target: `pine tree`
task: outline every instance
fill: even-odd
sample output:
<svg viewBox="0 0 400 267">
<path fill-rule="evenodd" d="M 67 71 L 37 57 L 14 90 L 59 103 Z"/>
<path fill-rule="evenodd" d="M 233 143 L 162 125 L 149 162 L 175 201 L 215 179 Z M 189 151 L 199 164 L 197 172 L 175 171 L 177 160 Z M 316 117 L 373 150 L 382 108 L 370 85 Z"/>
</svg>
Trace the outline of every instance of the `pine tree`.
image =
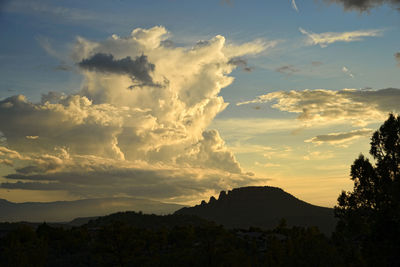
<svg viewBox="0 0 400 267">
<path fill-rule="evenodd" d="M 370 154 L 374 157 L 375 164 L 371 163 L 368 159 L 361 155 L 356 159 L 351 167 L 351 178 L 354 182 L 353 192 L 342 192 L 338 199 L 338 204 L 335 208 L 335 215 L 339 220 L 335 234 L 336 240 L 346 254 L 349 263 L 366 265 L 389 266 L 400 266 L 400 146 L 400 116 L 390 115 L 384 123 L 372 136 Z"/>
</svg>

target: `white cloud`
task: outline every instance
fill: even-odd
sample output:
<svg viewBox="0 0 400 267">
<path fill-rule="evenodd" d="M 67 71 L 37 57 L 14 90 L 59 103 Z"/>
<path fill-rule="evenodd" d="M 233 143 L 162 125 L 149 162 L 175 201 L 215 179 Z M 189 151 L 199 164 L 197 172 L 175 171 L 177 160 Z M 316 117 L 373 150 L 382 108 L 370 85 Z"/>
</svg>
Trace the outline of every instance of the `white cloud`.
<svg viewBox="0 0 400 267">
<path fill-rule="evenodd" d="M 260 96 L 253 100 L 237 103 L 237 105 L 260 103 L 277 102 L 271 107 L 287 112 L 299 114 L 298 119 L 306 124 L 325 123 L 349 122 L 355 125 L 364 126 L 371 122 L 383 121 L 389 112 L 400 112 L 400 89 L 388 88 L 389 89 L 373 90 L 344 89 L 337 91 L 322 89 L 295 91 L 279 91 L 270 93 Z"/>
<path fill-rule="evenodd" d="M 8 179 L 35 179 L 43 177 L 54 182 L 45 184 L 39 179 L 33 185 L 27 182 L 3 184 L 8 188 L 64 188 L 72 192 L 82 187 L 81 194 L 108 194 L 125 187 L 136 193 L 141 187 L 137 184 L 156 185 L 166 184 L 171 186 L 168 196 L 173 197 L 174 192 L 179 195 L 183 190 L 174 191 L 172 187 L 190 187 L 190 181 L 194 181 L 193 190 L 197 192 L 208 190 L 215 184 L 203 181 L 217 176 L 226 186 L 245 183 L 247 175 L 243 173 L 241 167 L 216 130 L 207 130 L 212 121 L 227 105 L 219 94 L 221 89 L 232 83 L 235 78 L 228 76 L 236 66 L 230 63 L 230 59 L 258 53 L 273 45 L 258 40 L 240 45 L 226 44 L 225 37 L 217 36 L 191 48 L 162 45 L 169 34 L 163 26 L 147 29 L 134 29 L 129 37 L 112 36 L 103 42 L 93 42 L 79 37 L 72 53 L 76 63 L 89 59 L 91 68 L 79 68 L 86 79 L 80 92 L 72 95 L 50 93 L 42 96 L 42 103 L 31 103 L 22 94 L 0 100 L 0 120 L 6 122 L 0 125 L 6 144 L 2 147 L 4 155 L 1 159 L 10 161 L 14 164 L 17 176 L 8 176 Z M 90 179 L 103 175 L 105 179 L 92 189 L 85 188 L 85 176 L 88 172 L 94 175 Z M 152 174 L 155 180 L 143 181 L 136 177 L 139 170 Z M 93 55 L 106 55 L 107 62 L 101 61 L 102 67 L 98 68 L 99 61 L 93 60 Z M 118 177 L 121 172 L 112 169 L 123 169 L 132 174 Z M 140 74 L 143 80 L 153 82 L 135 83 Z M 144 57 L 147 64 L 141 64 Z"/>
<path fill-rule="evenodd" d="M 295 1 L 296 0 L 291 0 L 292 8 L 297 12 L 299 12 L 299 10 Z"/>
<path fill-rule="evenodd" d="M 304 30 L 303 28 L 299 28 L 300 32 L 308 37 L 307 42 L 310 45 L 319 45 L 323 48 L 328 46 L 330 44 L 337 42 L 350 42 L 359 41 L 363 40 L 363 37 L 374 37 L 382 35 L 383 31 L 378 29 L 367 30 L 363 30 L 347 32 L 327 32 L 319 34 Z"/>
<path fill-rule="evenodd" d="M 342 67 L 342 72 L 349 76 L 350 78 L 354 78 L 354 74 L 345 66 Z"/>
</svg>

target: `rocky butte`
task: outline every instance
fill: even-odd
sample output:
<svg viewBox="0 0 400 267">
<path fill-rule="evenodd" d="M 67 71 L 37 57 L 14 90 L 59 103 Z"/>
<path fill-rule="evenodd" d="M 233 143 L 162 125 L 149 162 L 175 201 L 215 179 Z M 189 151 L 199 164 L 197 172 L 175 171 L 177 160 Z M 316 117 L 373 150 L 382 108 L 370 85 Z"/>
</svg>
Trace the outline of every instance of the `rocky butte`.
<svg viewBox="0 0 400 267">
<path fill-rule="evenodd" d="M 223 225 L 229 228 L 247 228 L 251 226 L 266 229 L 271 229 L 277 226 L 281 219 L 285 219 L 289 226 L 316 226 L 324 233 L 330 235 L 334 229 L 336 224 L 333 209 L 313 205 L 298 199 L 292 195 L 279 188 L 267 186 L 261 187 L 252 186 L 248 187 L 237 188 L 227 192 L 223 191 L 220 192 L 218 199 L 212 196 L 208 203 L 203 200 L 200 205 L 192 207 L 185 207 L 175 212 L 175 214 L 186 214 L 195 215 L 205 219 L 210 220 Z"/>
</svg>

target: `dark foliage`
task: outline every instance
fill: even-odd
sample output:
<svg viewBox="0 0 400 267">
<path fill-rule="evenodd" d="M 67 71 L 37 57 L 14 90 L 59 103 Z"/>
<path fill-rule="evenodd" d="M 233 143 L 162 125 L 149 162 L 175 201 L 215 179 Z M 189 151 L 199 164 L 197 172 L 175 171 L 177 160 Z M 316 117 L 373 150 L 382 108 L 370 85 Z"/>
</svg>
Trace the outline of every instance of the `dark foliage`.
<svg viewBox="0 0 400 267">
<path fill-rule="evenodd" d="M 184 219 L 188 224 L 182 225 L 183 215 L 168 217 L 169 224 L 161 227 L 153 227 L 159 220 L 165 220 L 165 216 L 143 215 L 139 213 L 129 212 L 109 216 L 105 221 L 97 220 L 83 226 L 67 229 L 52 227 L 44 223 L 34 230 L 31 226 L 15 224 L 5 236 L 0 239 L 0 266 L 7 266 L 340 266 L 341 262 L 335 248 L 327 237 L 320 233 L 317 228 L 304 228 L 298 227 L 288 228 L 283 221 L 276 229 L 269 231 L 253 228 L 246 230 L 228 230 L 219 225 L 190 217 Z M 135 226 L 139 220 L 149 222 L 150 227 L 139 227 Z M 174 218 L 178 224 L 173 223 Z"/>
<path fill-rule="evenodd" d="M 354 188 L 352 192 L 342 192 L 338 199 L 338 204 L 335 208 L 335 214 L 339 220 L 334 238 L 344 254 L 349 265 L 382 266 L 400 266 L 400 139 L 400 116 L 391 115 L 372 136 L 370 153 L 377 163 L 373 164 L 361 154 L 351 167 L 351 178 L 354 182 Z"/>
</svg>

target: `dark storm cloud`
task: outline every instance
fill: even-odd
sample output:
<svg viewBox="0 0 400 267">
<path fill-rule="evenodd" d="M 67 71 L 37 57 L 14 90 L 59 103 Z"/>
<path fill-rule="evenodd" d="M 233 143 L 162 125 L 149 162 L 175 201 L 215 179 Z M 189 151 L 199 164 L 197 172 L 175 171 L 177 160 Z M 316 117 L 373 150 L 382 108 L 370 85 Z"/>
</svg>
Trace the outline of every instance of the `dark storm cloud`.
<svg viewBox="0 0 400 267">
<path fill-rule="evenodd" d="M 47 170 L 43 168 L 38 166 L 28 165 L 30 166 L 28 166 L 21 168 L 17 168 L 16 171 L 17 173 L 22 174 L 27 174 L 41 172 L 45 171 Z"/>
<path fill-rule="evenodd" d="M 114 59 L 114 56 L 111 54 L 97 53 L 91 57 L 83 60 L 79 62 L 79 66 L 84 69 L 91 71 L 104 72 L 119 74 L 125 74 L 130 76 L 134 81 L 138 81 L 144 85 L 154 85 L 153 81 L 150 75 L 154 70 L 156 66 L 148 61 L 147 56 L 143 55 L 135 58 L 134 61 L 130 56 L 120 59 Z"/>
<path fill-rule="evenodd" d="M 388 4 L 400 11 L 400 0 L 324 0 L 325 2 L 334 3 L 338 3 L 343 5 L 345 10 L 354 10 L 352 9 L 358 10 L 361 12 L 369 11 L 371 9 L 384 4 Z"/>
<path fill-rule="evenodd" d="M 4 182 L 6 183 L 1 183 L 0 187 L 7 189 L 14 189 L 33 190 L 65 190 L 65 186 L 57 183 L 49 183 L 29 182 L 23 182 L 19 181 L 15 183 Z"/>
<path fill-rule="evenodd" d="M 4 176 L 8 181 L 0 184 L 0 187 L 10 189 L 45 190 L 65 190 L 73 194 L 86 197 L 90 196 L 94 197 L 110 196 L 123 193 L 131 196 L 153 198 L 165 198 L 200 194 L 213 189 L 220 190 L 226 189 L 223 182 L 225 178 L 211 174 L 204 176 L 200 179 L 193 179 L 193 173 L 175 173 L 169 170 L 158 170 L 156 171 L 143 169 L 107 167 L 103 166 L 93 171 L 71 172 L 61 172 L 29 175 L 20 173 L 11 174 Z M 242 175 L 231 179 L 231 187 L 237 187 L 259 183 L 260 179 L 254 179 L 246 175 Z"/>
<path fill-rule="evenodd" d="M 247 60 L 246 60 L 242 58 L 233 58 L 228 61 L 228 64 L 231 64 L 236 66 L 242 69 L 243 71 L 250 72 L 254 69 L 253 68 L 248 66 Z"/>
</svg>

